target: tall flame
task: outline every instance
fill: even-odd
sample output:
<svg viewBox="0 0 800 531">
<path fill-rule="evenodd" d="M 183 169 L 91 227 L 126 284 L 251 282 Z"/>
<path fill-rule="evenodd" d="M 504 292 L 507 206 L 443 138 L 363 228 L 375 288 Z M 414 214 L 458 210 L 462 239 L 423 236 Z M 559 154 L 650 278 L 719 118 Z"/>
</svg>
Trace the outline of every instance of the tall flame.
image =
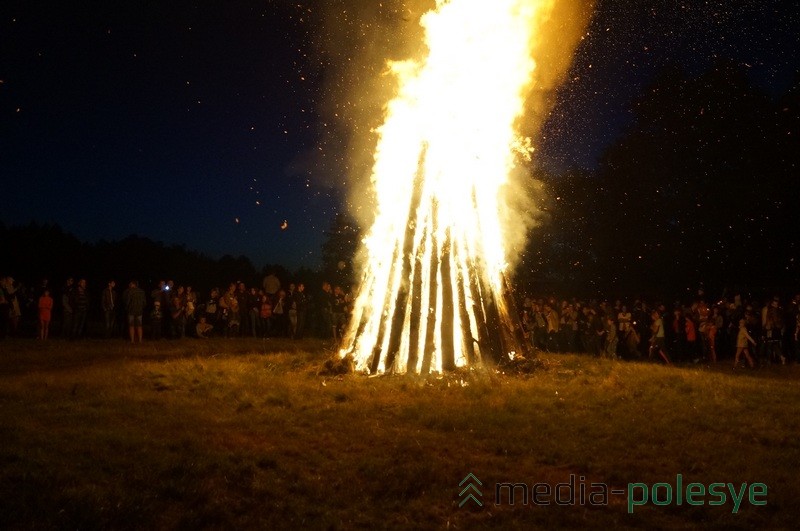
<svg viewBox="0 0 800 531">
<path fill-rule="evenodd" d="M 364 241 L 368 261 L 340 353 L 352 355 L 358 370 L 425 373 L 446 370 L 510 354 L 521 346 L 515 335 L 511 297 L 505 278 L 507 264 L 505 239 L 499 213 L 505 209 L 501 193 L 525 143 L 515 131 L 536 66 L 531 56 L 537 29 L 552 8 L 552 0 L 437 0 L 436 8 L 421 17 L 428 53 L 424 59 L 390 63 L 391 73 L 398 79 L 398 94 L 387 104 L 385 121 L 380 127 L 372 174 L 378 209 L 373 226 Z"/>
</svg>

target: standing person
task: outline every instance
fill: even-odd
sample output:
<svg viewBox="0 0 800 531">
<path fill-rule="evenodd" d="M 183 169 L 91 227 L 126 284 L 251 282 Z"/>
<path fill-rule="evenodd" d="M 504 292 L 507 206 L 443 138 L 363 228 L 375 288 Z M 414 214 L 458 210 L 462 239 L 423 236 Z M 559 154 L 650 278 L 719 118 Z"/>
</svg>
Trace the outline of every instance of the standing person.
<svg viewBox="0 0 800 531">
<path fill-rule="evenodd" d="M 270 297 L 262 290 L 261 295 L 259 317 L 260 317 L 261 327 L 263 337 L 270 337 L 272 334 L 272 320 L 273 316 L 272 311 L 272 302 Z"/>
<path fill-rule="evenodd" d="M 30 296 L 30 302 L 36 303 L 41 296 L 45 290 L 50 290 L 49 281 L 46 277 L 41 279 L 40 284 L 36 288 L 31 291 Z"/>
<path fill-rule="evenodd" d="M 665 363 L 670 364 L 672 363 L 666 351 L 665 346 L 666 341 L 665 336 L 665 331 L 662 317 L 658 310 L 654 310 L 651 314 L 652 323 L 651 328 L 652 336 L 651 334 L 649 356 L 652 357 L 654 351 L 656 351 Z"/>
<path fill-rule="evenodd" d="M 716 346 L 716 338 L 718 330 L 714 313 L 716 313 L 716 307 L 708 317 L 703 328 L 704 342 L 708 361 L 712 363 L 717 363 Z"/>
<path fill-rule="evenodd" d="M 219 302 L 219 288 L 213 288 L 210 292 L 209 297 L 203 308 L 203 314 L 206 318 L 206 322 L 212 326 L 212 329 L 218 328 Z"/>
<path fill-rule="evenodd" d="M 261 303 L 256 287 L 251 287 L 246 298 L 246 304 L 248 320 L 248 331 L 251 332 L 253 337 L 256 339 L 261 331 L 260 320 L 259 316 Z"/>
<path fill-rule="evenodd" d="M 681 307 L 676 307 L 673 311 L 673 316 L 669 330 L 672 332 L 671 336 L 670 351 L 678 362 L 686 361 L 687 355 L 686 319 Z"/>
<path fill-rule="evenodd" d="M 105 329 L 106 338 L 110 338 L 113 334 L 116 322 L 116 314 L 117 296 L 115 290 L 116 284 L 114 280 L 110 280 L 104 289 L 102 295 L 101 303 L 104 315 Z"/>
<path fill-rule="evenodd" d="M 649 308 L 645 302 L 636 299 L 633 306 L 632 315 L 633 320 L 631 324 L 638 337 L 637 341 L 637 345 L 649 344 L 650 338 L 649 316 L 650 314 Z M 641 357 L 637 347 L 637 357 Z"/>
<path fill-rule="evenodd" d="M 240 323 L 238 301 L 236 298 L 236 283 L 231 283 L 225 293 L 220 297 L 219 302 L 222 323 L 225 330 L 225 336 L 229 337 L 232 332 L 238 335 Z"/>
<path fill-rule="evenodd" d="M 184 294 L 185 306 L 186 329 L 188 329 L 191 336 L 192 331 L 196 330 L 195 323 L 195 312 L 197 308 L 197 296 L 192 287 L 190 286 L 186 286 Z"/>
<path fill-rule="evenodd" d="M 700 355 L 698 347 L 697 334 L 697 328 L 695 324 L 694 319 L 691 315 L 687 314 L 685 317 L 685 334 L 687 351 L 691 360 L 696 363 L 700 360 Z"/>
<path fill-rule="evenodd" d="M 535 349 L 546 350 L 547 328 L 547 324 L 545 315 L 542 304 L 538 302 L 534 302 L 531 307 L 532 315 L 532 325 L 533 345 Z"/>
<path fill-rule="evenodd" d="M 142 342 L 143 336 L 143 315 L 146 304 L 146 294 L 139 286 L 137 280 L 132 280 L 123 295 L 123 302 L 126 311 L 128 324 L 129 334 L 131 344 Z"/>
<path fill-rule="evenodd" d="M 163 304 L 163 300 L 162 298 L 164 293 L 168 288 L 165 280 L 160 280 L 157 287 L 151 290 L 150 294 L 153 304 L 157 300 Z"/>
<path fill-rule="evenodd" d="M 240 324 L 239 331 L 239 335 L 245 336 L 250 334 L 250 322 L 248 313 L 249 309 L 248 300 L 249 302 L 249 293 L 244 282 L 237 282 L 237 288 L 235 294 L 236 299 L 239 310 L 239 318 Z"/>
<path fill-rule="evenodd" d="M 761 312 L 762 338 L 767 363 L 777 363 L 786 364 L 786 358 L 784 355 L 782 346 L 784 325 L 783 312 L 780 306 L 780 299 L 776 296 L 771 302 L 765 305 Z"/>
<path fill-rule="evenodd" d="M 162 337 L 172 336 L 172 313 L 171 309 L 172 299 L 176 289 L 174 280 L 167 280 L 164 294 L 162 298 L 161 309 L 162 307 L 162 323 L 161 328 L 163 336 Z"/>
<path fill-rule="evenodd" d="M 632 313 L 628 310 L 627 305 L 621 305 L 617 314 L 618 335 L 622 340 L 623 351 L 627 350 L 628 343 L 626 339 L 632 327 L 633 318 Z M 626 352 L 622 353 L 626 355 L 631 355 L 634 353 Z"/>
<path fill-rule="evenodd" d="M 717 355 L 720 351 L 725 353 L 725 348 L 726 344 L 724 335 L 726 327 L 725 320 L 722 310 L 719 306 L 713 306 L 710 321 L 713 321 L 714 327 L 716 328 L 713 339 L 714 357 L 715 361 L 717 359 Z M 720 344 L 722 345 L 722 349 L 720 350 Z M 708 329 L 710 335 L 710 328 L 706 328 Z M 710 341 L 712 339 L 709 335 Z"/>
<path fill-rule="evenodd" d="M 304 333 L 308 308 L 308 299 L 305 290 L 304 284 L 302 282 L 297 284 L 297 290 L 294 297 L 294 305 L 296 308 L 297 324 L 296 322 L 295 338 L 302 339 Z"/>
<path fill-rule="evenodd" d="M 241 333 L 242 310 L 239 306 L 238 298 L 232 297 L 226 331 L 227 337 L 239 337 Z"/>
<path fill-rule="evenodd" d="M 295 339 L 297 331 L 297 319 L 296 288 L 295 284 L 291 283 L 286 298 L 288 309 L 288 334 L 290 338 Z"/>
<path fill-rule="evenodd" d="M 11 335 L 16 335 L 18 330 L 21 313 L 20 297 L 22 292 L 19 285 L 12 277 L 9 276 L 2 279 L 2 288 L 4 292 L 4 298 L 8 307 L 6 317 L 10 326 L 10 330 Z"/>
<path fill-rule="evenodd" d="M 7 294 L 5 290 L 5 282 L 0 280 L 0 339 L 5 338 L 8 332 L 8 320 L 10 308 L 10 302 Z"/>
<path fill-rule="evenodd" d="M 612 315 L 608 314 L 605 318 L 605 337 L 604 356 L 613 359 L 617 359 L 617 348 L 619 340 L 617 330 L 617 325 Z"/>
<path fill-rule="evenodd" d="M 558 342 L 560 326 L 560 320 L 559 315 L 554 305 L 550 303 L 546 303 L 544 307 L 544 312 L 546 323 L 547 336 L 546 349 L 549 352 L 560 352 L 560 346 Z"/>
<path fill-rule="evenodd" d="M 150 337 L 152 341 L 160 340 L 162 336 L 161 336 L 163 321 L 163 316 L 164 316 L 160 300 L 156 300 L 153 304 L 153 308 L 150 313 Z"/>
<path fill-rule="evenodd" d="M 749 344 L 756 345 L 755 341 L 749 333 L 746 327 L 746 319 L 739 319 L 739 327 L 737 337 L 737 348 L 734 361 L 734 369 L 737 368 L 741 355 L 744 354 L 750 368 L 754 368 L 754 361 L 750 355 L 749 350 Z"/>
<path fill-rule="evenodd" d="M 800 362 L 800 311 L 795 316 L 794 332 L 793 335 L 795 351 L 795 362 Z"/>
<path fill-rule="evenodd" d="M 265 293 L 270 297 L 273 304 L 277 301 L 277 295 L 281 287 L 281 283 L 279 279 L 276 274 L 274 269 L 270 269 L 267 276 L 263 280 L 263 288 Z"/>
<path fill-rule="evenodd" d="M 564 331 L 563 336 L 565 340 L 564 348 L 565 348 L 567 352 L 573 353 L 577 351 L 578 318 L 574 304 L 568 303 L 562 315 L 564 326 Z"/>
<path fill-rule="evenodd" d="M 54 301 L 50 295 L 49 289 L 45 289 L 38 300 L 39 335 L 39 339 L 44 340 L 48 339 L 49 335 L 49 329 Z"/>
<path fill-rule="evenodd" d="M 71 303 L 73 311 L 73 320 L 72 339 L 82 339 L 84 336 L 89 304 L 89 298 L 87 292 L 87 284 L 86 279 L 81 278 L 74 291 Z"/>
<path fill-rule="evenodd" d="M 288 300 L 290 300 L 293 298 L 296 291 L 296 284 L 294 283 L 290 283 L 286 294 Z"/>
<path fill-rule="evenodd" d="M 73 317 L 72 298 L 74 287 L 74 279 L 70 277 L 66 281 L 61 293 L 62 323 L 62 338 L 69 338 L 72 332 L 73 322 Z"/>
<path fill-rule="evenodd" d="M 158 302 L 159 308 L 168 308 L 170 302 L 169 297 L 170 286 L 168 284 L 165 280 L 160 280 L 157 288 L 151 290 L 150 295 L 152 299 L 153 306 L 155 307 L 155 303 Z M 158 322 L 159 329 L 157 333 L 159 339 L 160 338 L 164 324 L 163 323 L 163 313 Z M 152 328 L 154 325 L 151 320 L 151 334 L 153 334 Z"/>
<path fill-rule="evenodd" d="M 628 330 L 623 337 L 626 347 L 627 356 L 630 358 L 640 358 L 641 354 L 638 349 L 641 338 L 638 333 L 635 327 L 631 325 Z"/>
<path fill-rule="evenodd" d="M 277 299 L 273 307 L 272 314 L 273 312 L 273 321 L 276 337 L 285 337 L 287 330 L 287 314 L 288 310 L 287 306 L 286 293 L 284 290 L 278 290 Z"/>
<path fill-rule="evenodd" d="M 604 326 L 595 309 L 587 306 L 585 306 L 584 337 L 587 353 L 595 357 L 599 357 L 602 351 L 602 337 L 604 333 Z"/>
<path fill-rule="evenodd" d="M 632 313 L 628 309 L 626 305 L 622 305 L 618 314 L 617 313 L 618 330 L 619 334 L 623 336 L 627 334 L 632 325 Z"/>
<path fill-rule="evenodd" d="M 586 305 L 582 307 L 582 309 L 579 318 L 580 342 L 582 346 L 582 351 L 588 354 L 593 354 L 593 324 L 590 306 Z"/>
<path fill-rule="evenodd" d="M 183 286 L 178 286 L 172 296 L 170 303 L 170 310 L 172 334 L 171 335 L 172 338 L 183 339 L 185 336 L 186 321 L 185 306 L 185 291 Z"/>
</svg>

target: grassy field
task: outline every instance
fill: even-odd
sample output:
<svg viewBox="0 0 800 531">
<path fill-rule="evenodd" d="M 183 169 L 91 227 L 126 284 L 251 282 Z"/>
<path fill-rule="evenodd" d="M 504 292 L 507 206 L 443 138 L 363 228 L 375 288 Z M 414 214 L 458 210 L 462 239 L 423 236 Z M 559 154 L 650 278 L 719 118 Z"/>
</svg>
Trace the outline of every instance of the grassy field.
<svg viewBox="0 0 800 531">
<path fill-rule="evenodd" d="M 0 527 L 8 529 L 319 528 L 529 528 L 533 526 L 580 528 L 794 528 L 798 517 L 800 446 L 800 366 L 734 371 L 726 363 L 717 367 L 667 367 L 655 364 L 614 362 L 573 355 L 541 355 L 531 373 L 516 375 L 478 371 L 436 378 L 341 376 L 319 374 L 332 346 L 316 341 L 262 341 L 245 339 L 148 343 L 134 347 L 119 341 L 51 342 L 8 340 L 0 343 Z M 767 505 L 753 506 L 746 497 L 735 515 L 730 494 L 723 505 L 697 505 L 637 506 L 630 514 L 626 487 L 631 483 L 669 483 L 676 489 L 677 473 L 685 483 L 765 483 Z M 603 483 L 626 494 L 608 495 L 607 504 L 540 505 L 494 498 L 496 483 L 567 483 L 572 475 L 592 493 L 591 483 Z M 481 480 L 481 506 L 460 496 L 459 483 L 471 472 Z"/>
</svg>

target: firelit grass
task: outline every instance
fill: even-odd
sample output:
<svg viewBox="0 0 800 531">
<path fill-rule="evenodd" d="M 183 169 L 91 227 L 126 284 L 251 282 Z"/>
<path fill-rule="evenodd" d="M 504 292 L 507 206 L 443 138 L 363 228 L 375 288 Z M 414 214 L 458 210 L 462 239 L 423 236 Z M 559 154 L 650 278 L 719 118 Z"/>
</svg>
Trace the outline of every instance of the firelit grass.
<svg viewBox="0 0 800 531">
<path fill-rule="evenodd" d="M 115 341 L 43 342 L 5 341 L 0 359 L 0 527 L 7 528 L 378 528 L 528 528 L 532 526 L 609 528 L 792 527 L 796 521 L 794 502 L 800 495 L 795 466 L 800 462 L 799 366 L 740 372 L 725 367 L 667 367 L 655 364 L 614 362 L 573 355 L 545 355 L 524 372 L 470 371 L 430 377 L 367 376 L 330 371 L 333 345 L 315 341 L 220 340 L 146 343 L 135 348 Z M 641 506 L 628 515 L 625 496 L 612 496 L 604 506 L 495 503 L 495 486 L 499 483 L 558 485 L 574 477 L 622 489 L 631 483 L 674 482 L 677 473 L 687 482 L 764 483 L 769 487 L 766 506 L 743 505 L 735 515 L 729 506 Z M 481 480 L 481 504 L 460 505 L 460 483 L 470 472 Z"/>
</svg>

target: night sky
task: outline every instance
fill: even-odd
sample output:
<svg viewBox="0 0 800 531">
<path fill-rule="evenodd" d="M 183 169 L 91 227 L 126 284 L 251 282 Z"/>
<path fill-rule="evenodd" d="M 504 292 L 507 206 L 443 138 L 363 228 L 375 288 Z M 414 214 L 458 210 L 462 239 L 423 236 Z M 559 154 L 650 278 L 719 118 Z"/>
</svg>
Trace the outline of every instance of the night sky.
<svg viewBox="0 0 800 531">
<path fill-rule="evenodd" d="M 370 29 L 413 23 L 403 2 L 350 1 L 114 2 L 6 1 L 0 6 L 0 172 L 3 184 L 0 220 L 7 225 L 54 222 L 84 241 L 117 240 L 134 233 L 169 245 L 179 244 L 215 257 L 226 254 L 250 256 L 255 265 L 318 266 L 324 234 L 336 212 L 346 210 L 351 165 L 339 148 L 346 140 L 327 122 L 334 112 L 357 108 L 361 102 L 343 97 L 354 78 L 339 77 L 342 62 L 358 61 L 357 55 L 370 49 Z M 542 133 L 539 155 L 549 168 L 593 167 L 602 152 L 630 122 L 632 101 L 661 67 L 674 62 L 698 73 L 722 56 L 746 65 L 755 83 L 776 97 L 787 90 L 798 72 L 800 9 L 775 0 L 641 1 L 600 1 Z M 355 57 L 329 52 L 333 27 L 352 37 L 347 48 Z"/>
</svg>

